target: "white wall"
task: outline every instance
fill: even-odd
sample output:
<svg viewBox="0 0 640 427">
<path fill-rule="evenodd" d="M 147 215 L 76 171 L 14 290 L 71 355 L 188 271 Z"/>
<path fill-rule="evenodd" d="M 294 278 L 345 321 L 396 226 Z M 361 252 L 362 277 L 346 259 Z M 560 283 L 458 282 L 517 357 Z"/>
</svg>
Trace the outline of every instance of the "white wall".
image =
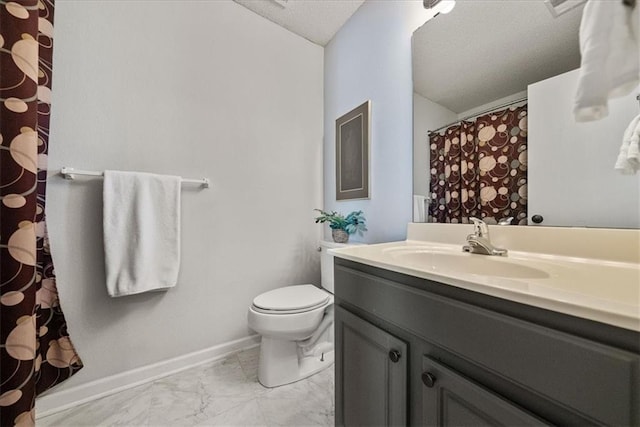
<svg viewBox="0 0 640 427">
<path fill-rule="evenodd" d="M 529 86 L 528 130 L 528 208 L 529 224 L 533 224 L 530 218 L 538 213 L 544 217 L 542 225 L 640 228 L 640 175 L 623 175 L 614 169 L 625 129 L 638 113 L 638 104 L 635 98 L 638 90 L 609 102 L 609 115 L 601 120 L 576 124 L 572 111 L 579 70 L 574 70 L 534 84 Z"/>
<path fill-rule="evenodd" d="M 426 19 L 422 1 L 367 1 L 353 15 L 325 48 L 324 105 L 324 208 L 346 214 L 354 210 L 364 210 L 369 230 L 361 240 L 370 243 L 405 239 L 407 223 L 412 219 L 412 96 L 411 37 L 414 30 Z M 335 120 L 342 115 L 366 101 L 371 99 L 370 200 L 336 201 L 335 186 Z"/>
<path fill-rule="evenodd" d="M 429 188 L 430 174 L 429 170 L 430 154 L 428 132 L 436 129 L 449 123 L 455 122 L 458 118 L 457 114 L 450 110 L 414 92 L 413 99 L 413 108 L 414 132 L 413 139 L 414 143 L 413 150 L 413 194 L 427 196 L 429 193 Z"/>
<path fill-rule="evenodd" d="M 184 184 L 182 196 L 182 263 L 178 286 L 165 293 L 149 293 L 113 299 L 106 295 L 102 243 L 101 180 L 88 178 L 68 182 L 55 175 L 49 179 L 48 222 L 62 305 L 67 317 L 70 333 L 86 367 L 61 387 L 69 387 L 250 335 L 246 322 L 247 309 L 256 294 L 284 285 L 319 282 L 319 257 L 316 249 L 321 227 L 313 223 L 314 209 L 322 204 L 323 49 L 230 1 L 126 1 L 58 1 L 56 5 L 52 129 L 49 168 L 53 172 L 63 166 L 97 170 L 112 169 L 145 171 L 211 179 L 212 189 L 202 190 Z"/>
</svg>

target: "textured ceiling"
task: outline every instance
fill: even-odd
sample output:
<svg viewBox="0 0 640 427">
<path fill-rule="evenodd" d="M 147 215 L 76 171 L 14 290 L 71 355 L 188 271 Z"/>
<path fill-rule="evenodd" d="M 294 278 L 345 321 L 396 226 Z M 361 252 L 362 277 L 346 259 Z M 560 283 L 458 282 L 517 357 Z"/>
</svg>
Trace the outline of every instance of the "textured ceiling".
<svg viewBox="0 0 640 427">
<path fill-rule="evenodd" d="M 365 0 L 233 0 L 236 2 L 271 21 L 321 46 L 325 46 L 342 26 L 360 6 Z"/>
<path fill-rule="evenodd" d="M 451 13 L 437 16 L 417 30 L 413 36 L 413 75 L 415 92 L 458 113 L 525 90 L 527 85 L 579 67 L 580 61 L 578 36 L 582 7 L 578 7 L 554 19 L 542 0 L 496 1 L 492 0 L 459 0 Z"/>
</svg>

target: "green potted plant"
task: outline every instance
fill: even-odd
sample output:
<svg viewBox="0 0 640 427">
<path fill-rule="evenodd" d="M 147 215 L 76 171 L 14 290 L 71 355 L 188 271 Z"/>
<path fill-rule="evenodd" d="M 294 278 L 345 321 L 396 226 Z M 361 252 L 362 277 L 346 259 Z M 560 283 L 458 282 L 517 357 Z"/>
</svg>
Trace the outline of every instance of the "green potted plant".
<svg viewBox="0 0 640 427">
<path fill-rule="evenodd" d="M 354 211 L 347 215 L 346 217 L 334 211 L 329 213 L 319 209 L 314 209 L 322 214 L 314 219 L 316 223 L 323 223 L 328 222 L 331 229 L 334 242 L 339 243 L 347 243 L 351 234 L 358 233 L 361 237 L 364 231 L 368 231 L 365 224 L 366 220 L 362 211 Z"/>
</svg>

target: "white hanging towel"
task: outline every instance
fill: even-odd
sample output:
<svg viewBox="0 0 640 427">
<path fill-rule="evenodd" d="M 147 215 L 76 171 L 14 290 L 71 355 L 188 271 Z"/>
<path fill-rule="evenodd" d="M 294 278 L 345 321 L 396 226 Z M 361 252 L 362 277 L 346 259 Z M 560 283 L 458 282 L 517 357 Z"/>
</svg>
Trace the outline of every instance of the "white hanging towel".
<svg viewBox="0 0 640 427">
<path fill-rule="evenodd" d="M 608 115 L 608 99 L 625 95 L 632 91 L 640 82 L 640 5 L 634 8 L 624 5 L 621 0 L 589 0 L 584 8 L 580 29 L 580 49 L 582 58 L 574 109 L 575 120 L 579 122 L 598 120 Z"/>
<path fill-rule="evenodd" d="M 113 171 L 104 171 L 103 208 L 104 212 L 103 223 L 107 289 L 110 296 L 115 297 L 174 287 L 177 282 L 180 259 L 180 177 L 133 172 Z"/>
<path fill-rule="evenodd" d="M 622 174 L 629 175 L 635 174 L 640 168 L 640 115 L 637 115 L 631 122 L 624 133 L 623 140 L 614 168 L 622 173 Z"/>
</svg>

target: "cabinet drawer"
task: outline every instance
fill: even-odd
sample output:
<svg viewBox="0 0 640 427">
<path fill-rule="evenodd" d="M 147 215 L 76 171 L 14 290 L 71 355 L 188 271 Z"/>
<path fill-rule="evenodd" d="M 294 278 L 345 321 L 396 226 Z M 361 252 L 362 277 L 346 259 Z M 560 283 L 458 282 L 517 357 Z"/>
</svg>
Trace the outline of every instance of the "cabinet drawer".
<svg viewBox="0 0 640 427">
<path fill-rule="evenodd" d="M 452 370 L 429 358 L 423 357 L 423 426 L 494 426 L 498 425 L 511 426 L 543 426 L 549 424 L 489 390 L 477 384 Z"/>
<path fill-rule="evenodd" d="M 640 381 L 638 371 L 640 357 L 636 354 L 488 310 L 341 266 L 336 266 L 336 297 L 354 305 L 468 361 L 480 369 L 490 372 L 538 396 L 578 413 L 597 424 L 623 425 L 640 424 L 637 385 Z"/>
</svg>

